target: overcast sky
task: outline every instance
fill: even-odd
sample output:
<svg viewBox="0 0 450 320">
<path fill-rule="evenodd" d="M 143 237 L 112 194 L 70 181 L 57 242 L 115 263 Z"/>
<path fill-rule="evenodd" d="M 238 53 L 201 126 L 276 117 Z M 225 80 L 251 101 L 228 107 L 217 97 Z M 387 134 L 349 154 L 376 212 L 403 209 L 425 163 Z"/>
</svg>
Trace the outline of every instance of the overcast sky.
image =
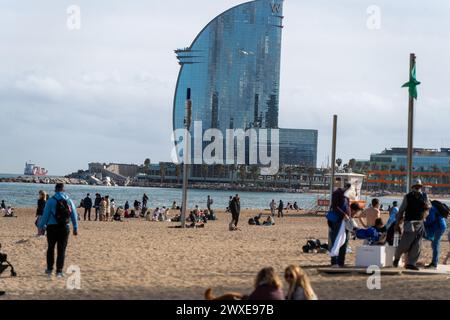
<svg viewBox="0 0 450 320">
<path fill-rule="evenodd" d="M 141 163 L 149 156 L 153 162 L 170 160 L 173 94 L 179 69 L 173 50 L 190 45 L 197 34 L 212 18 L 232 6 L 244 2 L 235 0 L 94 0 L 39 0 L 0 0 L 0 173 L 22 173 L 25 160 L 31 160 L 49 169 L 49 174 L 66 174 L 85 167 L 91 161 Z M 332 115 L 339 114 L 339 132 L 338 155 L 346 161 L 351 158 L 368 159 L 371 153 L 382 151 L 385 147 L 406 146 L 407 106 L 407 90 L 400 87 L 408 78 L 409 52 L 417 53 L 417 78 L 424 83 L 420 86 L 416 122 L 416 147 L 450 147 L 449 121 L 450 117 L 450 2 L 446 0 L 423 1 L 361 0 L 285 0 L 280 103 L 280 127 L 319 129 L 318 167 L 326 164 L 330 151 Z M 67 7 L 74 4 L 81 8 L 81 29 L 72 31 L 67 28 Z M 373 31 L 367 27 L 367 9 L 372 4 L 381 8 L 381 28 Z"/>
</svg>

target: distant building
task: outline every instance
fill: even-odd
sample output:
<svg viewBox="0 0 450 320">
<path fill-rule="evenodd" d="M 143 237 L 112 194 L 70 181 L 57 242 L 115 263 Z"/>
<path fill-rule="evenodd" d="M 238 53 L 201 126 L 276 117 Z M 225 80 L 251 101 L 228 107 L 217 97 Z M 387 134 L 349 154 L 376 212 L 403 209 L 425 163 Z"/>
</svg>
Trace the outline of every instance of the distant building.
<svg viewBox="0 0 450 320">
<path fill-rule="evenodd" d="M 356 161 L 355 170 L 364 172 L 368 174 L 368 187 L 375 190 L 382 189 L 391 189 L 395 191 L 405 191 L 407 171 L 407 148 L 394 148 L 390 149 L 386 149 L 380 153 L 372 154 L 369 160 L 360 160 Z M 433 187 L 433 192 L 447 192 L 450 188 L 450 148 L 433 149 L 415 148 L 413 156 L 413 177 L 422 179 L 425 184 Z"/>
<path fill-rule="evenodd" d="M 283 21 L 283 0 L 257 0 L 247 2 L 229 9 L 212 20 L 198 35 L 189 47 L 175 51 L 181 67 L 179 74 L 174 98 L 173 121 L 174 130 L 184 129 L 186 91 L 191 87 L 193 104 L 192 117 L 192 125 L 196 122 L 201 122 L 203 133 L 209 129 L 219 129 L 225 138 L 225 131 L 229 129 L 279 129 L 279 103 L 281 52 Z M 315 167 L 317 158 L 317 130 L 280 129 L 280 164 L 299 164 Z"/>
<path fill-rule="evenodd" d="M 416 148 L 414 149 L 413 162 L 414 171 L 450 171 L 450 148 L 441 148 L 441 150 Z M 387 149 L 380 153 L 371 155 L 370 162 L 371 166 L 376 167 L 379 169 L 392 169 L 397 170 L 406 169 L 407 165 L 407 148 L 393 148 L 391 149 Z"/>
<path fill-rule="evenodd" d="M 311 167 L 315 168 L 317 163 L 317 156 L 318 134 L 318 130 L 285 129 L 280 129 L 280 164 L 285 165 L 291 165 L 295 166 L 298 165 L 306 167 Z"/>
<path fill-rule="evenodd" d="M 110 172 L 114 174 L 126 177 L 132 177 L 136 176 L 139 171 L 140 166 L 133 164 L 122 164 L 112 163 L 108 164 L 94 163 L 89 163 L 88 166 L 89 168 L 89 172 L 94 173 L 102 173 L 106 171 L 106 172 Z"/>
</svg>

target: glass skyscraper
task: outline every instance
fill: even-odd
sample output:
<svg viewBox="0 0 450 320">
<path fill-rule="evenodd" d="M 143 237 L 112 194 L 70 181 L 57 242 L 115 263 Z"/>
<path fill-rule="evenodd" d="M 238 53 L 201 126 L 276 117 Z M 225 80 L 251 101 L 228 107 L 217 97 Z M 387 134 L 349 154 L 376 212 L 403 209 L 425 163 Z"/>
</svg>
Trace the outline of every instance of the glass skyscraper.
<svg viewBox="0 0 450 320">
<path fill-rule="evenodd" d="M 191 88 L 193 105 L 192 114 L 192 121 L 202 121 L 203 131 L 213 128 L 219 129 L 225 134 L 226 129 L 278 129 L 281 45 L 283 24 L 283 0 L 256 0 L 239 5 L 226 11 L 211 21 L 197 36 L 189 48 L 175 50 L 181 67 L 177 83 L 174 101 L 173 124 L 175 130 L 184 128 L 186 89 Z M 310 165 L 315 166 L 317 147 L 317 138 L 316 145 L 307 152 L 315 153 L 307 156 Z M 298 138 L 299 134 L 290 134 L 285 136 Z M 281 145 L 293 145 L 279 141 Z M 291 147 L 289 153 L 296 153 Z M 306 154 L 301 149 L 298 154 Z M 279 150 L 282 158 L 283 150 Z M 311 140 L 311 146 L 315 140 Z"/>
</svg>

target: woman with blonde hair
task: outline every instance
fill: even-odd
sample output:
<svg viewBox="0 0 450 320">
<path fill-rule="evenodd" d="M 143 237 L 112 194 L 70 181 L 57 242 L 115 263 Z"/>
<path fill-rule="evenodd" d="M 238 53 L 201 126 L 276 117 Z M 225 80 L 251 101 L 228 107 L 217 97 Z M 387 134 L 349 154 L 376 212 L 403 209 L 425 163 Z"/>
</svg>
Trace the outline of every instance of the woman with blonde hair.
<svg viewBox="0 0 450 320">
<path fill-rule="evenodd" d="M 267 301 L 268 300 L 285 300 L 284 295 L 282 289 L 282 282 L 272 267 L 261 269 L 256 278 L 255 285 L 255 289 L 253 293 L 249 296 L 249 300 Z"/>
<path fill-rule="evenodd" d="M 317 296 L 313 290 L 308 276 L 305 271 L 301 268 L 293 265 L 286 268 L 285 273 L 285 279 L 289 286 L 288 294 L 286 300 L 318 300 Z"/>
<path fill-rule="evenodd" d="M 45 191 L 41 190 L 39 192 L 39 197 L 37 202 L 36 219 L 35 224 L 37 228 L 37 226 L 43 214 L 44 210 L 47 200 L 47 194 Z M 39 233 L 39 228 L 38 230 L 38 235 Z"/>
<path fill-rule="evenodd" d="M 104 196 L 103 198 L 102 196 L 100 204 L 99 216 L 100 214 L 99 220 L 102 221 L 107 221 L 106 218 L 107 206 L 107 202 Z"/>
</svg>

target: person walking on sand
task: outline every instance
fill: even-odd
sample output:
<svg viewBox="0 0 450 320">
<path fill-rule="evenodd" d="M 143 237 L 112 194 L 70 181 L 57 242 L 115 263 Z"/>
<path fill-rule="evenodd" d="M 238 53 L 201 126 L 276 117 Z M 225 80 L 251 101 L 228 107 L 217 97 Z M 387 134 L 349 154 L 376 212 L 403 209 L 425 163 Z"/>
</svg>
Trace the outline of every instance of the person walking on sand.
<svg viewBox="0 0 450 320">
<path fill-rule="evenodd" d="M 278 218 L 283 218 L 284 216 L 283 209 L 284 211 L 284 204 L 282 200 L 280 200 L 278 208 Z"/>
<path fill-rule="evenodd" d="M 276 203 L 274 199 L 273 199 L 269 205 L 269 207 L 271 212 L 271 216 L 274 217 L 275 215 L 276 207 Z"/>
<path fill-rule="evenodd" d="M 422 191 L 423 185 L 420 179 L 412 186 L 412 191 L 405 196 L 397 216 L 396 231 L 400 232 L 401 230 L 400 226 L 404 221 L 403 229 L 403 233 L 398 247 L 395 254 L 394 267 L 398 267 L 401 256 L 406 253 L 407 255 L 407 262 L 406 269 L 411 270 L 420 270 L 416 265 L 421 253 L 422 247 L 422 241 L 425 234 L 424 224 L 424 220 L 427 213 L 431 208 L 431 203 L 426 193 Z"/>
<path fill-rule="evenodd" d="M 102 197 L 101 196 L 99 193 L 96 193 L 96 196 L 94 204 L 95 212 L 95 221 L 98 221 L 100 217 L 99 218 L 100 210 L 100 206 L 102 201 Z"/>
<path fill-rule="evenodd" d="M 426 232 L 426 236 L 427 240 L 431 241 L 432 252 L 433 252 L 432 258 L 432 262 L 425 267 L 428 269 L 437 269 L 439 262 L 440 255 L 441 251 L 441 240 L 445 233 L 447 229 L 447 221 L 450 211 L 447 205 L 439 201 L 431 201 L 432 206 L 428 216 L 425 221 L 424 225 Z"/>
<path fill-rule="evenodd" d="M 40 220 L 38 226 L 42 235 L 45 229 L 47 233 L 48 246 L 47 255 L 47 268 L 45 272 L 48 276 L 52 275 L 54 264 L 54 257 L 55 245 L 57 249 L 56 270 L 56 274 L 58 278 L 62 278 L 64 276 L 63 271 L 65 259 L 65 254 L 68 242 L 70 231 L 70 222 L 72 222 L 73 228 L 73 235 L 78 236 L 78 222 L 75 204 L 73 202 L 65 192 L 63 183 L 58 183 L 55 187 L 55 195 L 47 201 L 42 218 Z"/>
<path fill-rule="evenodd" d="M 38 229 L 38 233 L 39 235 L 39 228 L 38 228 L 39 222 L 43 215 L 45 207 L 47 200 L 47 195 L 45 191 L 41 190 L 39 192 L 39 196 L 37 204 L 36 217 L 36 219 L 35 224 Z"/>
<path fill-rule="evenodd" d="M 209 194 L 207 197 L 207 206 L 208 212 L 212 212 L 212 208 L 213 200 Z"/>
<path fill-rule="evenodd" d="M 230 224 L 230 231 L 234 231 L 238 230 L 238 225 L 240 214 L 241 209 L 240 198 L 238 194 L 232 199 L 230 209 L 232 216 L 232 220 Z"/>
<path fill-rule="evenodd" d="M 344 220 L 348 220 L 352 216 L 350 207 L 349 200 L 345 195 L 348 190 L 352 187 L 351 184 L 346 184 L 344 188 L 339 188 L 333 192 L 331 202 L 330 210 L 326 216 L 329 229 L 329 244 L 331 259 L 331 264 L 333 268 L 345 267 L 345 259 L 348 242 L 348 231 L 345 230 Z M 334 248 L 336 252 L 332 252 Z"/>
<path fill-rule="evenodd" d="M 147 208 L 147 205 L 149 198 L 146 194 L 147 193 L 144 193 L 142 201 L 142 206 L 143 208 Z"/>
<path fill-rule="evenodd" d="M 91 210 L 93 205 L 92 200 L 90 197 L 90 196 L 89 192 L 86 197 L 83 201 L 85 211 L 84 214 L 84 222 L 88 216 L 88 220 L 91 221 Z"/>
</svg>

